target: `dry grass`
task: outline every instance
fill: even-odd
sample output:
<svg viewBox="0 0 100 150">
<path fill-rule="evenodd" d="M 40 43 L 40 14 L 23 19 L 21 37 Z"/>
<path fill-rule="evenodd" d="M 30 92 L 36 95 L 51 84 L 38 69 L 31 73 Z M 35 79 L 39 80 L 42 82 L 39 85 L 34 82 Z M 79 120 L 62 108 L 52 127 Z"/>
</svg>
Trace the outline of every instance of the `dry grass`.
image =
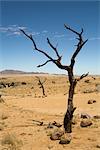
<svg viewBox="0 0 100 150">
<path fill-rule="evenodd" d="M 13 134 L 8 134 L 3 137 L 1 142 L 2 146 L 10 150 L 20 150 L 20 148 L 22 145 L 22 141 L 21 140 L 17 140 L 19 139 Z"/>
</svg>

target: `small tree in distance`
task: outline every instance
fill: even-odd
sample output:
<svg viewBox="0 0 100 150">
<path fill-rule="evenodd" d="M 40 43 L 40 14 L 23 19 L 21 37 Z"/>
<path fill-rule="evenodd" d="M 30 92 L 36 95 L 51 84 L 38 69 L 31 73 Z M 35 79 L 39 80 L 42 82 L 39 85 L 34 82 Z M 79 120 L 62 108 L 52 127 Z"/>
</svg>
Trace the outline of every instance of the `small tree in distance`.
<svg viewBox="0 0 100 150">
<path fill-rule="evenodd" d="M 37 84 L 41 87 L 39 88 L 42 88 L 42 91 L 43 97 L 46 97 L 44 86 L 44 84 L 46 81 L 46 79 L 43 81 L 42 82 L 38 76 L 35 77 L 37 78 L 39 83 Z"/>
<path fill-rule="evenodd" d="M 74 92 L 77 82 L 79 81 L 88 75 L 88 73 L 82 75 L 78 78 L 75 78 L 73 71 L 74 66 L 75 62 L 75 59 L 78 54 L 82 48 L 88 40 L 86 40 L 84 41 L 82 36 L 83 32 L 83 30 L 82 28 L 80 33 L 74 30 L 68 26 L 69 25 L 64 24 L 65 29 L 66 29 L 77 35 L 78 45 L 77 43 L 76 48 L 71 58 L 70 65 L 62 65 L 61 61 L 63 56 L 59 55 L 57 48 L 50 42 L 49 38 L 47 38 L 47 42 L 50 47 L 51 47 L 55 54 L 56 54 L 57 58 L 55 59 L 49 55 L 44 51 L 38 48 L 37 47 L 37 46 L 32 36 L 33 35 L 28 35 L 24 30 L 20 29 L 21 32 L 27 37 L 31 40 L 34 46 L 34 50 L 39 52 L 40 53 L 41 53 L 47 57 L 48 59 L 47 61 L 42 64 L 41 64 L 36 67 L 41 67 L 45 65 L 50 62 L 52 62 L 59 68 L 67 71 L 68 73 L 68 77 L 70 85 L 69 87 L 68 102 L 67 108 L 64 118 L 64 125 L 65 133 L 71 133 L 72 131 L 72 124 L 73 114 L 76 108 L 75 106 L 74 108 L 73 101 Z"/>
</svg>

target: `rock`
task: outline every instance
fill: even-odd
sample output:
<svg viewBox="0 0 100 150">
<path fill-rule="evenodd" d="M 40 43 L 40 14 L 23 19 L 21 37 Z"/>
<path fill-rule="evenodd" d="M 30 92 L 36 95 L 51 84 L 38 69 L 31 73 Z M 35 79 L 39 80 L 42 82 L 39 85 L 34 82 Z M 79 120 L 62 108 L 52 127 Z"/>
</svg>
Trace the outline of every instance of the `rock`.
<svg viewBox="0 0 100 150">
<path fill-rule="evenodd" d="M 50 122 L 47 126 L 47 128 L 53 128 L 53 126 Z"/>
<path fill-rule="evenodd" d="M 73 126 L 74 125 L 78 123 L 77 122 L 74 118 L 72 121 Z"/>
<path fill-rule="evenodd" d="M 24 82 L 21 82 L 22 85 L 26 85 L 28 83 Z"/>
<path fill-rule="evenodd" d="M 6 87 L 5 83 L 1 82 L 0 83 L 0 88 L 6 88 Z"/>
<path fill-rule="evenodd" d="M 94 89 L 86 89 L 82 92 L 85 93 L 92 93 L 97 91 Z"/>
<path fill-rule="evenodd" d="M 86 118 L 89 119 L 92 117 L 88 114 L 86 113 L 81 113 L 81 116 L 80 117 L 84 119 Z"/>
<path fill-rule="evenodd" d="M 70 140 L 66 139 L 61 139 L 59 143 L 60 144 L 69 144 L 70 142 Z"/>
<path fill-rule="evenodd" d="M 65 135 L 61 137 L 59 144 L 69 144 L 71 141 L 71 136 L 67 134 L 63 134 Z"/>
<path fill-rule="evenodd" d="M 93 99 L 89 100 L 88 99 L 88 104 L 91 104 L 96 103 L 96 100 L 91 100 Z"/>
<path fill-rule="evenodd" d="M 97 143 L 96 148 L 100 148 L 100 144 L 98 144 Z"/>
<path fill-rule="evenodd" d="M 90 80 L 88 79 L 83 82 L 87 83 L 90 83 Z"/>
<path fill-rule="evenodd" d="M 55 120 L 52 124 L 53 125 L 58 127 L 58 128 L 62 126 L 61 124 L 56 122 Z"/>
<path fill-rule="evenodd" d="M 100 115 L 96 115 L 92 117 L 95 119 L 100 119 Z"/>
<path fill-rule="evenodd" d="M 92 121 L 87 119 L 86 120 L 82 120 L 80 124 L 81 127 L 87 127 L 92 125 Z"/>
<path fill-rule="evenodd" d="M 53 140 L 60 140 L 61 137 L 64 133 L 64 131 L 60 130 L 56 130 L 51 134 L 50 139 Z"/>
</svg>

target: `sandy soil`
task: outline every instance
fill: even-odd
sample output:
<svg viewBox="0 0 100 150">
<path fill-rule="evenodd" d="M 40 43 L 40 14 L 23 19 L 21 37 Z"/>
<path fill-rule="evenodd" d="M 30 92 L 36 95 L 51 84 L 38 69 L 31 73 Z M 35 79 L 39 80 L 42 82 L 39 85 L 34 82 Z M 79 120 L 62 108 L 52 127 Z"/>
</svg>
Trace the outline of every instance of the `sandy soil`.
<svg viewBox="0 0 100 150">
<path fill-rule="evenodd" d="M 67 105 L 68 90 L 69 84 L 68 80 L 66 76 L 48 75 L 39 76 L 42 82 L 45 80 L 44 86 L 47 97 L 42 98 L 42 90 L 40 87 L 38 80 L 35 75 L 22 75 L 12 76 L 0 76 L 0 83 L 2 82 L 6 84 L 6 88 L 0 88 L 1 98 L 5 101 L 0 103 L 0 150 L 58 150 L 95 150 L 99 149 L 100 143 L 100 119 L 94 119 L 93 116 L 96 115 L 100 115 L 100 77 L 95 75 L 95 79 L 92 77 L 88 77 L 79 82 L 76 88 L 74 98 L 74 104 L 77 108 L 74 114 L 76 121 L 75 125 L 73 125 L 72 140 L 70 144 L 64 145 L 59 145 L 59 140 L 55 141 L 52 141 L 49 135 L 58 127 L 51 128 L 47 128 L 47 124 L 55 121 L 63 124 L 63 120 Z M 80 118 L 80 114 L 84 112 L 88 113 L 91 117 L 93 124 L 89 127 L 84 128 L 80 127 L 80 123 L 82 119 Z M 90 104 L 86 103 L 91 99 L 96 100 L 96 103 Z M 39 123 L 32 120 L 40 121 L 44 123 L 42 126 L 39 126 Z M 12 84 L 10 83 L 14 82 L 13 86 L 8 87 L 8 84 Z"/>
</svg>

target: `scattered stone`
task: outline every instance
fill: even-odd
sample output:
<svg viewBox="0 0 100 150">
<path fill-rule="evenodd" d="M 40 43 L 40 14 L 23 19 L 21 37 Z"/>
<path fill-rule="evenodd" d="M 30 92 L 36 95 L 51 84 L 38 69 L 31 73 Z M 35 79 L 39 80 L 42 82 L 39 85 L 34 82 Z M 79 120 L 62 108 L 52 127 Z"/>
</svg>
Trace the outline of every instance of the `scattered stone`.
<svg viewBox="0 0 100 150">
<path fill-rule="evenodd" d="M 75 118 L 73 118 L 72 123 L 73 125 L 77 124 L 77 119 Z"/>
<path fill-rule="evenodd" d="M 80 124 L 81 127 L 87 127 L 92 125 L 92 121 L 87 119 L 86 120 L 82 120 Z"/>
<path fill-rule="evenodd" d="M 6 88 L 6 87 L 5 83 L 1 82 L 0 83 L 0 88 Z"/>
<path fill-rule="evenodd" d="M 97 91 L 94 89 L 87 89 L 82 92 L 84 93 L 92 93 Z"/>
<path fill-rule="evenodd" d="M 8 115 L 3 113 L 0 118 L 3 120 L 4 120 L 8 119 Z"/>
<path fill-rule="evenodd" d="M 59 142 L 59 144 L 69 144 L 71 141 L 71 136 L 66 134 L 63 135 L 65 136 L 62 136 Z"/>
<path fill-rule="evenodd" d="M 91 100 L 93 99 L 89 100 L 88 99 L 88 104 L 91 104 L 96 103 L 96 100 Z"/>
<path fill-rule="evenodd" d="M 93 77 L 91 77 L 95 80 L 97 78 Z"/>
<path fill-rule="evenodd" d="M 26 85 L 28 83 L 24 82 L 21 82 L 22 85 Z"/>
<path fill-rule="evenodd" d="M 47 126 L 47 128 L 53 128 L 52 122 L 51 124 L 50 122 Z"/>
<path fill-rule="evenodd" d="M 87 119 L 85 118 L 90 119 L 91 117 L 89 114 L 85 113 L 81 113 L 81 116 L 80 117 L 84 119 Z"/>
<path fill-rule="evenodd" d="M 64 133 L 64 131 L 60 130 L 56 130 L 51 134 L 50 139 L 53 140 L 60 140 L 61 137 Z"/>
<path fill-rule="evenodd" d="M 90 83 L 90 80 L 88 79 L 83 82 L 87 83 Z"/>
<path fill-rule="evenodd" d="M 100 148 L 100 144 L 98 144 L 97 143 L 96 148 Z"/>
<path fill-rule="evenodd" d="M 92 117 L 95 119 L 100 119 L 100 115 L 96 115 Z"/>
<path fill-rule="evenodd" d="M 59 128 L 59 127 L 63 126 L 61 124 L 56 122 L 55 120 L 52 124 L 53 125 Z"/>
</svg>

